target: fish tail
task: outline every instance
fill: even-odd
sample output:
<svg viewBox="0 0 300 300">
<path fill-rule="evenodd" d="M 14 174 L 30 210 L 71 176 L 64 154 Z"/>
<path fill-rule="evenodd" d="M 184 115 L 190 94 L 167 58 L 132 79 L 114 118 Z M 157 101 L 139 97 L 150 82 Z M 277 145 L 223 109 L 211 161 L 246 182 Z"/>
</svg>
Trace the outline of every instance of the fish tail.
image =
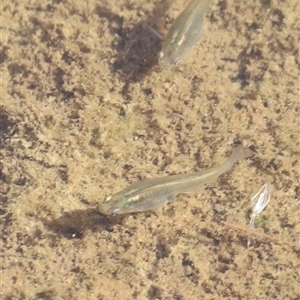
<svg viewBox="0 0 300 300">
<path fill-rule="evenodd" d="M 240 146 L 234 148 L 229 158 L 229 161 L 233 164 L 238 161 L 238 160 L 247 158 L 253 155 L 253 151 L 249 149 L 244 148 L 242 145 L 238 145 Z"/>
</svg>

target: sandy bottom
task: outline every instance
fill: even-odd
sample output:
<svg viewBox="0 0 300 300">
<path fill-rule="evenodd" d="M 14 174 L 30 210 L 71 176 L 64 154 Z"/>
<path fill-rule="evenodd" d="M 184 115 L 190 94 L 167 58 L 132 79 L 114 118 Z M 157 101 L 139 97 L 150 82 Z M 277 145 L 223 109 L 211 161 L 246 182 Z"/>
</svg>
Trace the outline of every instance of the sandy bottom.
<svg viewBox="0 0 300 300">
<path fill-rule="evenodd" d="M 299 1 L 212 1 L 206 15 L 204 36 L 177 68 L 161 71 L 157 65 L 157 54 L 162 43 L 152 28 L 165 35 L 172 22 L 185 5 L 186 1 L 156 0 L 18 1 L 4 0 L 1 5 L 1 109 L 0 113 L 1 157 L 0 179 L 1 201 L 1 299 L 174 299 L 178 300 L 219 299 L 299 299 L 299 254 L 300 148 L 298 36 L 299 35 Z M 241 143 L 255 152 L 251 158 L 241 161 L 214 183 L 201 188 L 195 195 L 180 195 L 171 203 L 154 211 L 109 217 L 99 214 L 97 206 L 107 195 L 117 192 L 139 179 L 196 171 L 221 164 L 229 155 L 232 147 Z M 247 250 L 247 233 L 243 231 L 251 216 L 250 199 L 265 182 L 271 182 L 273 188 L 270 203 L 260 216 L 256 225 L 259 236 L 252 235 L 251 246 Z M 230 223 L 243 229 L 234 229 Z"/>
</svg>

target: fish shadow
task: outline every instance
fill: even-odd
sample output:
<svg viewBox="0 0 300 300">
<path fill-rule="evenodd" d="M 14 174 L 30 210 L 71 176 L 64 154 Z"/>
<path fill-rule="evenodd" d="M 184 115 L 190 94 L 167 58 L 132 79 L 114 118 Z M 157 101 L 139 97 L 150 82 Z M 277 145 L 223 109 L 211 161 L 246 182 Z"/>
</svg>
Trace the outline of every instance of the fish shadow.
<svg viewBox="0 0 300 300">
<path fill-rule="evenodd" d="M 56 219 L 50 221 L 46 220 L 42 220 L 44 225 L 46 229 L 58 236 L 63 237 L 69 239 L 81 239 L 87 231 L 95 232 L 108 231 L 112 232 L 115 225 L 121 224 L 126 216 L 107 216 L 103 215 L 96 209 L 84 209 L 82 210 L 75 210 L 65 213 L 60 217 Z"/>
<path fill-rule="evenodd" d="M 104 18 L 109 21 L 111 34 L 116 37 L 112 44 L 112 48 L 118 51 L 115 59 L 110 68 L 111 72 L 119 74 L 121 80 L 127 82 L 139 82 L 143 80 L 157 64 L 158 54 L 161 48 L 162 40 L 158 33 L 162 27 L 161 23 L 172 2 L 169 0 L 163 0 L 157 3 L 153 11 L 146 11 L 142 21 L 132 26 L 124 26 L 124 18 L 114 13 L 107 8 L 99 5 L 96 7 L 95 12 L 98 16 L 100 20 Z M 130 11 L 136 9 L 129 6 L 126 8 Z"/>
<path fill-rule="evenodd" d="M 117 46 L 118 53 L 116 59 L 110 68 L 113 73 L 118 73 L 123 81 L 137 82 L 143 80 L 157 64 L 158 53 L 161 48 L 161 40 L 155 33 L 152 28 L 145 23 L 140 23 L 131 28 L 123 28 L 121 38 Z"/>
</svg>

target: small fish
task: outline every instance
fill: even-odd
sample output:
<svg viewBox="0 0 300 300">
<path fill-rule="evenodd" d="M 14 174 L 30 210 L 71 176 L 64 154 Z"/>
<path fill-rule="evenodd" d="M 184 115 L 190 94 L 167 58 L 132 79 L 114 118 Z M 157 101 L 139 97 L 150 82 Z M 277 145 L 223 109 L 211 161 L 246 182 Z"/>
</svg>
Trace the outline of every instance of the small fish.
<svg viewBox="0 0 300 300">
<path fill-rule="evenodd" d="M 210 0 L 192 0 L 185 9 L 181 12 L 172 25 L 166 36 L 166 37 L 162 45 L 162 49 L 159 54 L 159 58 L 158 60 L 160 68 L 170 68 L 178 64 L 187 53 L 193 46 L 202 37 L 203 31 L 202 26 L 205 12 L 209 4 Z"/>
<path fill-rule="evenodd" d="M 98 206 L 100 213 L 107 215 L 113 215 L 144 211 L 154 209 L 163 205 L 173 200 L 178 194 L 185 193 L 194 193 L 198 190 L 200 186 L 218 178 L 223 173 L 227 171 L 240 159 L 246 158 L 252 155 L 254 153 L 249 149 L 245 149 L 241 146 L 239 146 L 233 150 L 231 155 L 223 165 L 195 173 L 174 175 L 159 178 L 147 179 L 134 183 L 122 191 L 110 196 L 106 197 L 104 201 Z"/>
</svg>

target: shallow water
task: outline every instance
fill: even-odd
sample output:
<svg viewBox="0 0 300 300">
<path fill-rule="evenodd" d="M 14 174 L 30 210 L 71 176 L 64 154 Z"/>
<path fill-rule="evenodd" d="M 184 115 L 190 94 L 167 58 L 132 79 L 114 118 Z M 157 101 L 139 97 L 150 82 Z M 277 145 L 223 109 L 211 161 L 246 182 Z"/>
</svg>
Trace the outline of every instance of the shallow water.
<svg viewBox="0 0 300 300">
<path fill-rule="evenodd" d="M 1 249 L 2 291 L 4 299 L 222 299 L 294 299 L 299 298 L 299 174 L 299 96 L 297 49 L 297 35 L 299 28 L 297 1 L 227 2 L 212 1 L 206 16 L 204 37 L 177 68 L 169 70 L 159 70 L 156 58 L 161 42 L 151 28 L 164 35 L 186 2 L 130 0 L 88 1 L 50 2 L 4 1 L 2 7 L 3 18 L 1 60 L 2 93 L 0 118 L 1 126 L 1 203 L 2 245 Z M 255 151 L 254 156 L 238 164 L 216 183 L 191 196 L 182 195 L 166 207 L 150 212 L 111 217 L 102 216 L 95 208 L 106 195 L 116 192 L 140 179 L 200 170 L 221 163 L 234 145 L 241 143 Z M 261 215 L 267 220 L 257 231 L 275 237 L 277 241 L 254 236 L 247 250 L 247 233 L 229 228 L 220 222 L 224 220 L 245 227 L 249 222 L 250 199 L 267 180 L 273 187 L 270 203 Z"/>
</svg>

